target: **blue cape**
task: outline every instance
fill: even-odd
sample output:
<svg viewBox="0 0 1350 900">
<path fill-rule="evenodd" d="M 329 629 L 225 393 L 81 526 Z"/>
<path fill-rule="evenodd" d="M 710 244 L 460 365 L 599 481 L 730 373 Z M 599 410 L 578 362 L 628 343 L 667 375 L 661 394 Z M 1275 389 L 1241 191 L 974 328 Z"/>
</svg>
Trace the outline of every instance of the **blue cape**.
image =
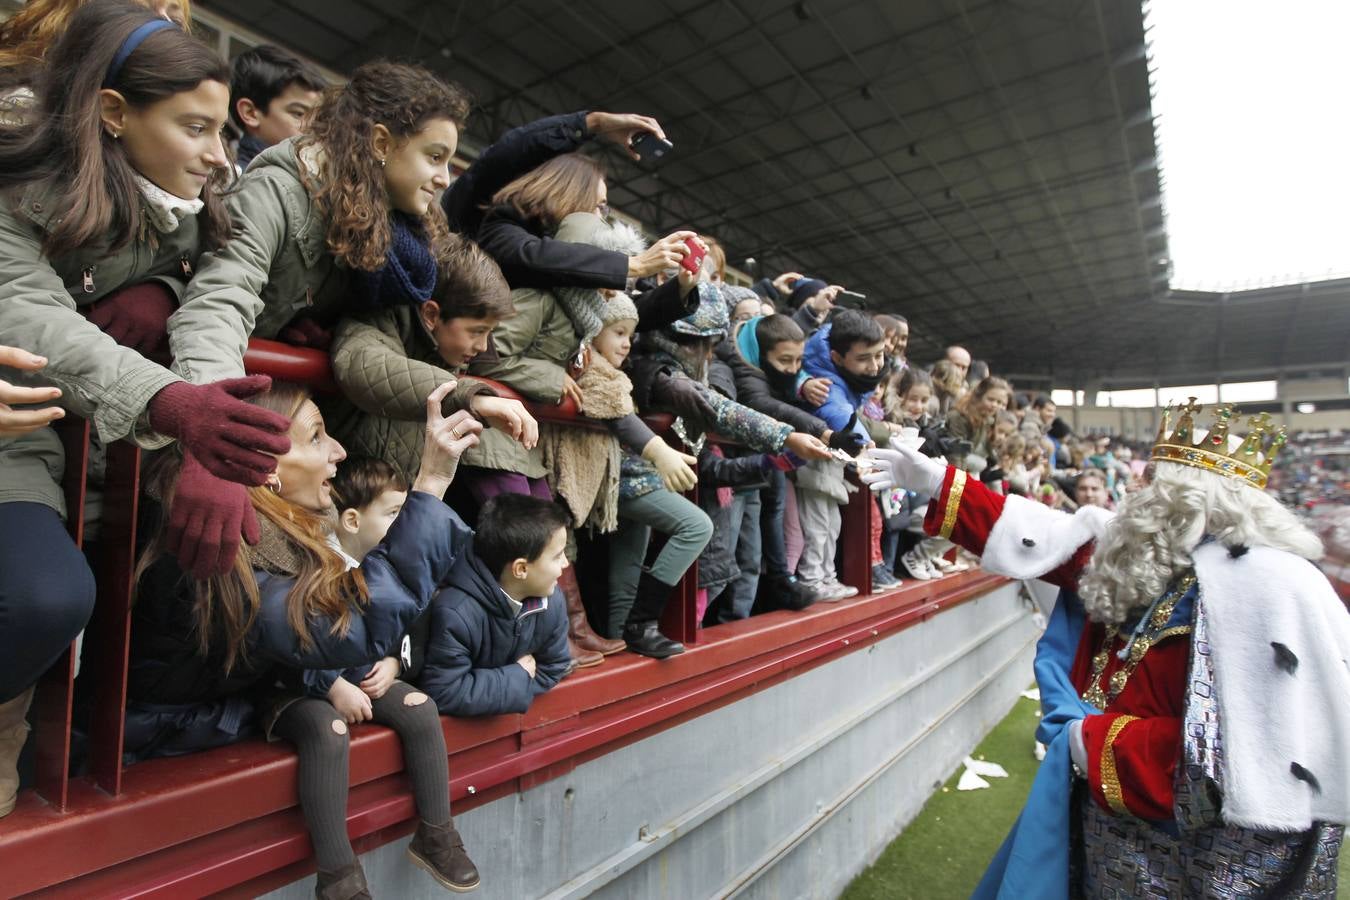
<svg viewBox="0 0 1350 900">
<path fill-rule="evenodd" d="M 1041 698 L 1042 716 L 1035 737 L 1048 748 L 1034 780 L 1025 806 L 985 873 L 972 896 L 978 900 L 1066 900 L 1071 895 L 1069 882 L 1071 803 L 1073 775 L 1070 756 L 1069 723 L 1101 711 L 1080 698 L 1069 677 L 1085 621 L 1082 604 L 1074 593 L 1062 589 L 1048 625 L 1037 647 L 1034 668 Z"/>
</svg>

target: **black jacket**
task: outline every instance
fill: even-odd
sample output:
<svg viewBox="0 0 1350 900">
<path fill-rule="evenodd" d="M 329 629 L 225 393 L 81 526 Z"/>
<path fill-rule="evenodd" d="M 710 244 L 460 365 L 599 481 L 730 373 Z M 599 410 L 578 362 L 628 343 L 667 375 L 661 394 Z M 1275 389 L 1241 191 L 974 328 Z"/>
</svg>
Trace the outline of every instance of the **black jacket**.
<svg viewBox="0 0 1350 900">
<path fill-rule="evenodd" d="M 548 288 L 556 286 L 573 286 L 624 290 L 628 275 L 628 257 L 622 253 L 585 244 L 562 241 L 548 235 L 537 221 L 525 219 L 513 206 L 496 206 L 488 212 L 477 232 L 477 243 L 495 259 L 512 288 Z"/>
<path fill-rule="evenodd" d="M 483 218 L 483 209 L 500 189 L 513 180 L 556 156 L 576 150 L 590 137 L 585 125 L 586 111 L 544 118 L 510 130 L 485 150 L 463 175 L 459 176 L 442 197 L 442 205 L 451 229 L 465 235 L 475 235 Z"/>
<path fill-rule="evenodd" d="M 763 371 L 747 363 L 730 339 L 717 344 L 716 357 L 729 368 L 735 380 L 737 400 L 748 407 L 792 426 L 794 430 L 819 437 L 828 429 L 826 423 L 792 402 L 782 399 L 773 393 Z"/>
<path fill-rule="evenodd" d="M 519 616 L 489 570 L 475 554 L 467 552 L 451 573 L 450 584 L 439 592 L 432 602 L 424 660 L 418 683 L 445 715 L 468 716 L 526 712 L 534 697 L 557 685 L 570 666 L 566 601 L 558 589 L 546 600 L 530 599 Z M 537 670 L 533 678 L 516 661 L 528 654 L 534 655 Z"/>
</svg>

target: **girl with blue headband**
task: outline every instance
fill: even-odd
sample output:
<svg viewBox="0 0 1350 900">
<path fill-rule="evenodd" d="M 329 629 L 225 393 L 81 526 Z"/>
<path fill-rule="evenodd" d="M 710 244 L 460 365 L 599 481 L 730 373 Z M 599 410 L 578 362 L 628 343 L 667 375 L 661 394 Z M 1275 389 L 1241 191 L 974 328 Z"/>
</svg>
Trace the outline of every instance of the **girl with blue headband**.
<svg viewBox="0 0 1350 900">
<path fill-rule="evenodd" d="M 95 579 L 64 525 L 63 448 L 49 422 L 68 413 L 88 419 L 106 444 L 123 438 L 154 448 L 177 438 L 196 471 L 230 487 L 204 507 L 189 474 L 182 504 L 173 510 L 176 553 L 217 565 L 222 533 L 238 538 L 250 518 L 244 484 L 261 484 L 289 445 L 286 419 L 242 401 L 265 386 L 266 378 L 192 386 L 149 357 L 201 250 L 224 240 L 229 223 L 217 189 L 229 161 L 219 135 L 227 114 L 229 69 L 218 55 L 142 5 L 96 0 L 81 8 L 50 52 L 34 86 L 36 102 L 24 127 L 0 128 L 0 315 L 6 339 L 43 358 L 15 368 L 0 368 L 0 380 L 27 392 L 27 401 L 51 410 L 19 434 L 0 440 L 0 636 L 0 816 L 12 809 L 17 786 L 15 763 L 27 729 L 23 721 L 35 682 L 81 632 L 93 608 Z M 200 525 L 189 542 L 183 539 L 188 520 Z"/>
</svg>

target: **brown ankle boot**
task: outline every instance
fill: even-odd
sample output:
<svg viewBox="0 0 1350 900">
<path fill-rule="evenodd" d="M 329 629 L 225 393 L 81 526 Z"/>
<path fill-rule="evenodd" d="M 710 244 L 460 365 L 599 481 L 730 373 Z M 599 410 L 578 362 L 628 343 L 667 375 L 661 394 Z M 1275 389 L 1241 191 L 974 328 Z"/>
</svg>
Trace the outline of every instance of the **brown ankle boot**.
<svg viewBox="0 0 1350 900">
<path fill-rule="evenodd" d="M 426 871 L 443 886 L 454 892 L 467 892 L 476 888 L 480 882 L 479 873 L 467 854 L 460 836 L 452 823 L 444 826 L 434 826 L 421 820 L 407 851 L 411 860 Z"/>
<path fill-rule="evenodd" d="M 563 571 L 558 583 L 566 599 L 569 623 L 569 640 L 578 668 L 596 665 L 599 661 L 583 662 L 576 651 L 588 651 L 605 656 L 619 652 L 627 648 L 623 640 L 610 640 L 597 635 L 589 625 L 574 571 L 569 567 Z"/>
<path fill-rule="evenodd" d="M 569 633 L 568 644 L 573 666 L 573 670 L 597 666 L 604 662 L 604 656 L 599 652 L 585 649 L 578 645 L 573 637 Z"/>
<path fill-rule="evenodd" d="M 20 753 L 26 741 L 30 728 L 25 718 L 34 693 L 34 687 L 29 687 L 25 692 L 4 703 L 0 703 L 0 818 L 8 815 L 16 807 L 19 779 L 17 767 Z"/>
<path fill-rule="evenodd" d="M 318 871 L 315 892 L 316 900 L 372 900 L 359 859 L 354 859 L 351 863 L 332 872 Z"/>
</svg>

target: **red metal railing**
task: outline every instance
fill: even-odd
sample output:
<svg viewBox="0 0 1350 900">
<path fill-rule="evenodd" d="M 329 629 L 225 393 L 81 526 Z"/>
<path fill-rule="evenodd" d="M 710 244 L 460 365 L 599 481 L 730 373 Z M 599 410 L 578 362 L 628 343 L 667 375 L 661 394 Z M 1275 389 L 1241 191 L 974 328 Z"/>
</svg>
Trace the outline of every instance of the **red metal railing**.
<svg viewBox="0 0 1350 900">
<path fill-rule="evenodd" d="M 15 892 L 48 889 L 73 896 L 195 895 L 247 885 L 251 892 L 301 876 L 310 851 L 295 805 L 293 753 L 257 742 L 124 768 L 122 757 L 140 450 L 128 442 L 108 447 L 99 538 L 92 558 L 100 594 L 85 640 L 84 665 L 95 695 L 88 737 L 88 774 L 72 778 L 68 769 L 74 689 L 74 647 L 43 678 L 34 709 L 37 788 L 0 827 L 0 869 Z M 521 716 L 445 720 L 457 810 L 563 774 L 579 762 L 864 645 L 990 589 L 999 580 L 976 573 L 798 614 L 771 614 L 699 634 L 696 617 L 696 571 L 683 578 L 662 622 L 667 633 L 693 647 L 689 654 L 659 663 L 628 656 L 612 657 L 602 667 L 572 676 Z M 350 832 L 373 846 L 404 831 L 413 814 L 397 742 L 386 729 L 364 726 L 353 731 Z M 245 359 L 247 370 L 332 390 L 327 354 L 255 339 Z M 843 580 L 870 595 L 871 500 L 866 490 L 855 493 L 843 516 Z M 67 451 L 66 487 L 73 537 L 83 544 L 89 426 L 71 420 L 60 427 Z M 526 404 L 543 421 L 593 428 L 571 405 Z M 650 422 L 658 432 L 669 427 L 669 417 Z"/>
</svg>

